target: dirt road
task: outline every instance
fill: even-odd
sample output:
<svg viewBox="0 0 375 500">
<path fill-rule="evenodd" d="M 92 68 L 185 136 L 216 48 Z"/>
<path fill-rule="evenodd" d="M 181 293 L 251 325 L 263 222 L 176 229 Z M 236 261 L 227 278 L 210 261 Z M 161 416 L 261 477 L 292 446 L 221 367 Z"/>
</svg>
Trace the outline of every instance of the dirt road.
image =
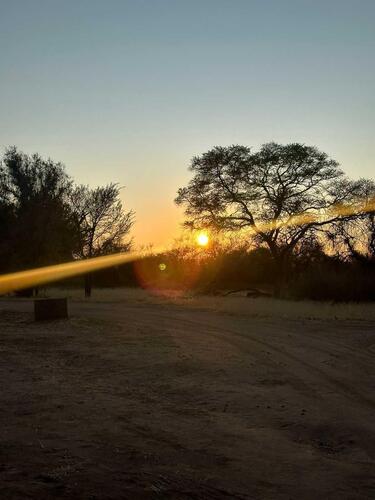
<svg viewBox="0 0 375 500">
<path fill-rule="evenodd" d="M 107 499 L 128 498 L 229 499 L 375 499 L 375 324 L 371 321 L 330 321 L 282 320 L 234 315 L 168 304 L 72 302 L 70 320 L 37 324 L 32 321 L 30 301 L 0 301 L 1 396 L 0 417 L 0 498 L 76 498 Z"/>
</svg>

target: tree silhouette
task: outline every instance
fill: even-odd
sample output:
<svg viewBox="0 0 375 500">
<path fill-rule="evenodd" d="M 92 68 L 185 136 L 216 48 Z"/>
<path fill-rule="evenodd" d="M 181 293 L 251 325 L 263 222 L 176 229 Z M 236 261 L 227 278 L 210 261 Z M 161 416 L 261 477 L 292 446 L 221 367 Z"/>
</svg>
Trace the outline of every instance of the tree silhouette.
<svg viewBox="0 0 375 500">
<path fill-rule="evenodd" d="M 16 269 L 48 264 L 71 259 L 74 236 L 74 231 L 71 221 L 68 197 L 72 184 L 62 164 L 43 159 L 37 154 L 30 156 L 18 151 L 14 146 L 7 149 L 0 165 L 0 206 L 1 232 L 5 232 L 6 238 L 2 240 L 1 252 L 8 269 Z"/>
<path fill-rule="evenodd" d="M 267 245 L 276 262 L 280 277 L 280 284 L 285 278 L 289 258 L 302 239 L 331 223 L 348 217 L 333 210 L 337 205 L 353 201 L 360 191 L 361 182 L 350 182 L 340 169 L 338 163 L 316 148 L 296 143 L 282 145 L 271 142 L 262 146 L 258 152 L 253 152 L 250 148 L 237 145 L 226 147 L 216 147 L 198 157 L 193 158 L 190 169 L 195 174 L 187 186 L 179 190 L 175 203 L 185 206 L 186 226 L 193 228 L 204 228 L 209 227 L 219 230 L 237 230 L 251 229 L 252 237 L 262 244 Z M 322 219 L 322 213 L 329 213 L 328 217 Z M 296 224 L 296 214 L 298 214 L 298 224 Z"/>
<path fill-rule="evenodd" d="M 327 232 L 328 239 L 333 245 L 337 252 L 341 254 L 345 259 L 350 259 L 366 266 L 375 266 L 375 206 L 374 202 L 375 198 L 375 183 L 370 180 L 362 180 L 360 188 L 361 198 L 364 202 L 364 206 L 369 205 L 373 210 L 360 211 L 351 218 L 334 222 Z"/>
<path fill-rule="evenodd" d="M 134 222 L 134 211 L 124 212 L 119 196 L 120 190 L 117 184 L 111 183 L 104 187 L 99 187 L 92 189 L 86 186 L 79 186 L 74 189 L 71 194 L 71 203 L 78 244 L 74 255 L 79 258 L 88 258 L 123 251 L 129 250 L 131 245 L 131 241 L 125 241 L 124 238 L 129 232 Z M 85 275 L 85 296 L 91 297 L 92 282 L 91 275 Z"/>
</svg>

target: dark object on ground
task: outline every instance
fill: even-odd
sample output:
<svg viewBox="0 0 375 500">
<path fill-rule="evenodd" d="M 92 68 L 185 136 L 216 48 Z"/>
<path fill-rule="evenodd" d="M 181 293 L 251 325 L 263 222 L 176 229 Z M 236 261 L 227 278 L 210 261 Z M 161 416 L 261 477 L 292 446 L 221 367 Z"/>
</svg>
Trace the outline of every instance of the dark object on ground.
<svg viewBox="0 0 375 500">
<path fill-rule="evenodd" d="M 260 297 L 272 297 L 272 295 L 270 292 L 259 290 L 261 289 L 253 288 L 250 289 L 248 288 L 244 289 L 240 289 L 232 290 L 226 292 L 221 295 L 226 296 L 228 296 L 233 294 L 237 294 L 240 292 L 246 292 L 246 297 L 251 297 L 255 298 Z"/>
<path fill-rule="evenodd" d="M 272 294 L 268 292 L 265 292 L 258 289 L 253 289 L 249 291 L 248 291 L 246 295 L 248 297 L 254 298 L 263 297 L 272 297 Z"/>
<path fill-rule="evenodd" d="M 33 288 L 27 288 L 25 289 L 17 290 L 15 293 L 16 296 L 19 297 L 25 298 L 29 298 L 33 296 Z"/>
<path fill-rule="evenodd" d="M 54 299 L 38 299 L 34 301 L 34 313 L 36 321 L 47 320 L 60 319 L 68 317 L 67 304 L 67 298 L 56 298 Z"/>
</svg>

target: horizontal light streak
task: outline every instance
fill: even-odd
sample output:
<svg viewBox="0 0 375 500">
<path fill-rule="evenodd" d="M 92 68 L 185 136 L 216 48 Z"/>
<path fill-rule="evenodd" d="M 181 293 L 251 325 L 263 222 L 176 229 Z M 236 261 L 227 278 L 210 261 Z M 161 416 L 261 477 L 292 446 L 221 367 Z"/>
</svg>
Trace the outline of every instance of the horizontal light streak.
<svg viewBox="0 0 375 500">
<path fill-rule="evenodd" d="M 163 252 L 165 249 L 160 248 L 158 249 L 153 249 L 147 252 L 139 252 L 119 253 L 111 255 L 75 261 L 18 272 L 7 274 L 0 277 L 0 295 L 22 289 L 29 288 L 104 269 L 142 259 L 148 256 Z M 354 205 L 338 205 L 323 214 L 298 214 L 287 219 L 283 219 L 276 221 L 270 221 L 257 226 L 255 230 L 266 231 L 282 227 L 295 226 L 301 226 L 307 224 L 329 221 L 336 217 L 345 217 L 365 214 L 375 211 L 375 198 L 360 202 Z"/>
</svg>

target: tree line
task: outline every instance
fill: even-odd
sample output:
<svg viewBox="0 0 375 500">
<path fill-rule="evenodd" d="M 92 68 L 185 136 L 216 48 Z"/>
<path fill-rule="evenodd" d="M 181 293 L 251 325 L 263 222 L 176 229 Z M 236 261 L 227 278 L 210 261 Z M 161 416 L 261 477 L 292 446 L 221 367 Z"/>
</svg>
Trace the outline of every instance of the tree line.
<svg viewBox="0 0 375 500">
<path fill-rule="evenodd" d="M 257 151 L 244 146 L 215 147 L 191 160 L 191 181 L 179 190 L 175 201 L 185 209 L 185 227 L 189 230 L 207 230 L 212 236 L 210 246 L 203 251 L 190 244 L 177 243 L 169 252 L 152 256 L 140 262 L 96 274 L 94 278 L 99 285 L 135 285 L 208 291 L 267 284 L 279 295 L 307 296 L 311 298 L 363 299 L 375 297 L 375 183 L 370 179 L 350 179 L 335 160 L 315 147 L 297 143 L 283 145 L 272 142 L 264 145 Z M 130 249 L 129 233 L 134 221 L 134 211 L 125 211 L 119 198 L 119 186 L 114 183 L 93 189 L 75 185 L 60 163 L 42 159 L 39 155 L 28 156 L 13 147 L 6 150 L 0 166 L 0 242 L 1 272 L 39 266 L 76 258 L 86 258 Z M 91 294 L 92 276 L 85 276 L 86 296 Z"/>
<path fill-rule="evenodd" d="M 241 289 L 257 288 L 254 293 L 272 293 L 285 297 L 333 300 L 375 300 L 375 183 L 368 179 L 350 179 L 340 168 L 337 162 L 316 148 L 300 144 L 284 144 L 268 143 L 255 152 L 244 146 L 216 147 L 192 160 L 190 168 L 192 175 L 190 182 L 178 191 L 176 202 L 185 208 L 185 225 L 188 230 L 208 230 L 211 234 L 209 246 L 199 250 L 192 239 L 177 241 L 173 248 L 163 254 L 153 255 L 135 264 L 99 273 L 96 278 L 99 285 L 140 285 L 153 289 L 170 289 L 191 290 L 209 293 L 227 293 Z"/>
<path fill-rule="evenodd" d="M 50 159 L 43 159 L 39 154 L 29 155 L 20 152 L 15 146 L 6 150 L 0 164 L 0 273 L 9 272 L 63 262 L 76 258 L 88 258 L 114 252 L 125 251 L 130 248 L 131 240 L 126 238 L 134 222 L 134 211 L 125 211 L 119 198 L 120 190 L 119 186 L 113 183 L 95 188 L 74 184 L 73 179 L 67 174 L 63 165 Z M 91 275 L 86 275 L 85 280 L 85 296 L 91 296 Z"/>
</svg>

